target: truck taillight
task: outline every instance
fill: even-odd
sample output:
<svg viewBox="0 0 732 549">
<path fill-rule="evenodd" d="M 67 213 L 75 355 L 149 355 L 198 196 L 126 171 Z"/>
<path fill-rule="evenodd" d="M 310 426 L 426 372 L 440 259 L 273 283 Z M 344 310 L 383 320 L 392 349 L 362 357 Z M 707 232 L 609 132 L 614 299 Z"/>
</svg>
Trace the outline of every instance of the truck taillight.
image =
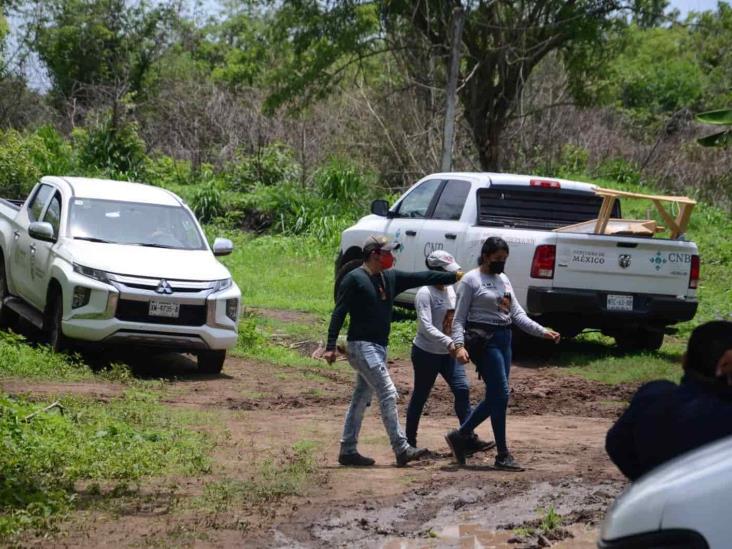
<svg viewBox="0 0 732 549">
<path fill-rule="evenodd" d="M 554 276 L 556 249 L 555 245 L 541 245 L 536 248 L 531 267 L 531 278 L 548 279 L 552 279 Z"/>
<path fill-rule="evenodd" d="M 689 282 L 689 289 L 697 289 L 700 276 L 700 257 L 697 255 L 692 255 Z"/>
<path fill-rule="evenodd" d="M 556 189 L 562 188 L 560 182 L 552 180 L 534 179 L 530 179 L 530 186 L 533 187 L 547 188 Z"/>
</svg>

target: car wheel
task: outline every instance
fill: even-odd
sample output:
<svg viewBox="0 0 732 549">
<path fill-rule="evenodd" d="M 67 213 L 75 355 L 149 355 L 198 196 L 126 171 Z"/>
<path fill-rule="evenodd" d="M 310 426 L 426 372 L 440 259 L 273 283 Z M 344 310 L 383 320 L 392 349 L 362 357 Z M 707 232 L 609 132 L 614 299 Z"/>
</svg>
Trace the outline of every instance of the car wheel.
<svg viewBox="0 0 732 549">
<path fill-rule="evenodd" d="M 5 306 L 4 303 L 5 298 L 9 296 L 6 273 L 4 258 L 0 254 L 0 328 L 6 328 L 12 325 L 17 319 L 17 314 Z"/>
<path fill-rule="evenodd" d="M 197 360 L 199 372 L 206 374 L 220 374 L 223 368 L 226 356 L 226 351 L 203 351 L 198 354 Z"/>
<path fill-rule="evenodd" d="M 61 291 L 55 291 L 51 299 L 46 317 L 46 332 L 48 343 L 51 348 L 54 352 L 62 352 L 68 348 L 68 340 L 64 335 L 62 329 L 63 307 L 63 301 Z"/>
<path fill-rule="evenodd" d="M 354 259 L 344 263 L 338 271 L 335 279 L 333 292 L 334 300 L 337 300 L 338 290 L 340 284 L 342 280 L 347 274 L 363 264 L 363 259 Z"/>
</svg>

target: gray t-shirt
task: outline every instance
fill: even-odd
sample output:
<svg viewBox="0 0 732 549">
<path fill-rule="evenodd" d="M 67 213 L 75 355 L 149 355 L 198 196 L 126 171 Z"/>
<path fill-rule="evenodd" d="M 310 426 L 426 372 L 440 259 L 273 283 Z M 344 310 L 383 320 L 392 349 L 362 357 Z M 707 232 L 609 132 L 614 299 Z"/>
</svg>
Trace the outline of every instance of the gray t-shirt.
<svg viewBox="0 0 732 549">
<path fill-rule="evenodd" d="M 531 335 L 542 337 L 546 331 L 544 327 L 530 319 L 517 300 L 512 286 L 506 274 L 495 275 L 482 273 L 479 269 L 474 269 L 464 276 L 459 285 L 457 295 L 457 304 L 453 326 L 452 337 L 455 343 L 464 343 L 464 332 L 468 322 L 473 322 L 503 326 L 507 326 L 513 323 L 521 330 Z"/>
<path fill-rule="evenodd" d="M 417 333 L 413 343 L 422 350 L 433 354 L 448 355 L 448 347 L 452 342 L 450 335 L 443 333 L 443 322 L 447 312 L 455 309 L 456 299 L 455 291 L 452 286 L 446 286 L 443 291 L 434 286 L 422 286 L 417 293 L 415 300 L 415 309 L 417 314 L 418 324 Z"/>
</svg>

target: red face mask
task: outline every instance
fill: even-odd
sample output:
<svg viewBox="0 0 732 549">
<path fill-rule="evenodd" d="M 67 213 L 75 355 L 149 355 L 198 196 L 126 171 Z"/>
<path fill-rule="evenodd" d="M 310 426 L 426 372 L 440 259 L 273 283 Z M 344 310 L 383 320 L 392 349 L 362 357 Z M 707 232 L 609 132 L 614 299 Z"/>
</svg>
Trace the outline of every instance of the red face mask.
<svg viewBox="0 0 732 549">
<path fill-rule="evenodd" d="M 394 261 L 394 257 L 390 251 L 381 251 L 379 255 L 380 262 L 381 266 L 385 271 L 393 267 Z"/>
</svg>

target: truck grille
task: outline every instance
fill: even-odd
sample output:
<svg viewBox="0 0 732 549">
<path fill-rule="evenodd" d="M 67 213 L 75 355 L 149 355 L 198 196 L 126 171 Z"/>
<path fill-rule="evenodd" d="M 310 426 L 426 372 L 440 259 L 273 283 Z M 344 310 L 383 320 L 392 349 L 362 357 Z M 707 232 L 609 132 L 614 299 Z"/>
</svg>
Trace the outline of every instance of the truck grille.
<svg viewBox="0 0 732 549">
<path fill-rule="evenodd" d="M 192 305 L 180 304 L 179 318 L 172 318 L 153 316 L 148 315 L 149 307 L 149 302 L 132 300 L 120 299 L 117 306 L 115 317 L 120 320 L 125 321 L 168 325 L 191 326 L 201 326 L 206 323 L 207 311 L 205 305 Z"/>
</svg>

